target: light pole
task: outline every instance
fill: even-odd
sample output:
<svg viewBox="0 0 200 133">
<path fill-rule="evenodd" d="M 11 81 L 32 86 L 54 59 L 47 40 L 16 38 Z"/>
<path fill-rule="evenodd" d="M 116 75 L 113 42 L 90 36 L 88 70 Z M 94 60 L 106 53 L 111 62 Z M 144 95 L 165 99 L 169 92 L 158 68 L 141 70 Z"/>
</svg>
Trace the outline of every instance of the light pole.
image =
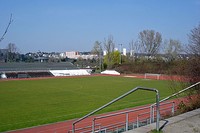
<svg viewBox="0 0 200 133">
<path fill-rule="evenodd" d="M 120 45 L 120 60 L 119 64 L 122 64 L 122 53 L 121 55 L 122 49 L 122 44 L 118 44 Z"/>
<path fill-rule="evenodd" d="M 99 57 L 99 61 L 100 65 L 99 63 L 100 67 L 100 73 L 102 70 L 102 61 L 103 53 L 101 45 L 100 46 Z"/>
</svg>

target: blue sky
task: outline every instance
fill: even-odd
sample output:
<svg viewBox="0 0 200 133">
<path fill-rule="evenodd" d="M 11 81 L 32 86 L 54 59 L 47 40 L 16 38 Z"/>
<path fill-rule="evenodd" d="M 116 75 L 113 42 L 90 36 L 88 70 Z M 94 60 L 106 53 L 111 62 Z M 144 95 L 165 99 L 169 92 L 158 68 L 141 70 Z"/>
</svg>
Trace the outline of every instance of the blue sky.
<svg viewBox="0 0 200 133">
<path fill-rule="evenodd" d="M 121 43 L 125 48 L 129 49 L 128 43 L 132 40 L 136 40 L 140 31 L 147 29 L 152 29 L 161 33 L 164 41 L 164 39 L 170 39 L 170 38 L 179 40 L 184 44 L 186 44 L 188 39 L 187 34 L 189 34 L 191 29 L 192 29 L 200 23 L 200 0 L 0 0 L 0 35 L 2 35 L 8 23 L 11 12 L 14 20 L 4 40 L 0 44 L 0 48 L 5 48 L 8 43 L 15 43 L 21 53 L 42 51 L 46 52 L 83 51 L 91 51 L 96 40 L 102 42 L 111 34 L 114 38 L 114 42 L 118 48 Z"/>
</svg>

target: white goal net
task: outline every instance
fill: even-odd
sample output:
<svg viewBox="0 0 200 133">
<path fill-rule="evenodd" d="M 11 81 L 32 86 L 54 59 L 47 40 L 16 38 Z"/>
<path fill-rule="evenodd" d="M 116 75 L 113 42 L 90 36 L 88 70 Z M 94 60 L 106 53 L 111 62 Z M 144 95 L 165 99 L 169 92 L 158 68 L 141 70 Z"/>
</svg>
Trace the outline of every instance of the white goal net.
<svg viewBox="0 0 200 133">
<path fill-rule="evenodd" d="M 155 79 L 159 80 L 161 75 L 161 74 L 147 73 L 145 73 L 144 78 L 147 79 Z"/>
</svg>

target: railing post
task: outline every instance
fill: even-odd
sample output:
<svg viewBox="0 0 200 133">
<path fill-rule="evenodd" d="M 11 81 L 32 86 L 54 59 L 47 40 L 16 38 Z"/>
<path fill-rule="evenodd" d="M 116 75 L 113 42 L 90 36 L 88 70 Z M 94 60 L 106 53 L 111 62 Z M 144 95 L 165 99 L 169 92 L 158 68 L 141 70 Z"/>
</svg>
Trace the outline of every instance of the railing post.
<svg viewBox="0 0 200 133">
<path fill-rule="evenodd" d="M 73 122 L 72 127 L 72 133 L 75 133 L 75 124 Z"/>
<path fill-rule="evenodd" d="M 92 133 L 95 133 L 95 117 L 92 122 Z"/>
<path fill-rule="evenodd" d="M 153 117 L 152 110 L 153 106 L 150 106 L 150 125 L 152 122 L 152 115 Z"/>
<path fill-rule="evenodd" d="M 172 115 L 174 115 L 175 109 L 175 103 L 173 101 L 172 106 Z"/>
<path fill-rule="evenodd" d="M 129 118 L 128 113 L 126 113 L 126 126 L 125 130 L 128 131 L 128 122 L 129 124 L 128 118 L 128 116 Z"/>
<path fill-rule="evenodd" d="M 159 92 L 157 90 L 156 97 L 156 113 L 157 115 L 156 119 L 157 117 L 156 124 L 156 130 L 159 131 L 159 122 L 160 118 L 159 105 Z"/>
<path fill-rule="evenodd" d="M 155 119 L 154 113 L 155 115 L 154 110 L 154 106 L 152 106 L 152 123 L 154 123 L 154 117 Z"/>
<path fill-rule="evenodd" d="M 101 126 L 99 126 L 99 132 L 101 133 Z"/>
</svg>

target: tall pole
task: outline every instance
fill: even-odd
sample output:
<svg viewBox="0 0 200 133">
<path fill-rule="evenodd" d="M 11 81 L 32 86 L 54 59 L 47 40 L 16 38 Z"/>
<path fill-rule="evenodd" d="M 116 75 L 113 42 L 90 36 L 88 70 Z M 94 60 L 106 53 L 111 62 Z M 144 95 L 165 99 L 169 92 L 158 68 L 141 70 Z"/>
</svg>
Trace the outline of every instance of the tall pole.
<svg viewBox="0 0 200 133">
<path fill-rule="evenodd" d="M 102 72 L 102 50 L 99 54 L 99 62 L 100 68 L 100 72 Z"/>
<path fill-rule="evenodd" d="M 157 119 L 156 122 L 156 130 L 159 131 L 159 127 L 160 113 L 160 104 L 159 106 L 160 101 L 159 98 L 160 100 L 159 92 L 160 91 L 156 90 L 156 116 L 157 114 L 156 119 Z"/>
<path fill-rule="evenodd" d="M 103 53 L 101 45 L 100 46 L 99 58 L 101 59 L 99 59 L 100 65 L 99 63 L 100 67 L 100 73 L 102 70 L 102 63 Z"/>
<path fill-rule="evenodd" d="M 122 53 L 121 55 L 122 49 L 122 44 L 118 44 L 120 45 L 120 63 L 118 64 L 122 64 Z"/>
</svg>

